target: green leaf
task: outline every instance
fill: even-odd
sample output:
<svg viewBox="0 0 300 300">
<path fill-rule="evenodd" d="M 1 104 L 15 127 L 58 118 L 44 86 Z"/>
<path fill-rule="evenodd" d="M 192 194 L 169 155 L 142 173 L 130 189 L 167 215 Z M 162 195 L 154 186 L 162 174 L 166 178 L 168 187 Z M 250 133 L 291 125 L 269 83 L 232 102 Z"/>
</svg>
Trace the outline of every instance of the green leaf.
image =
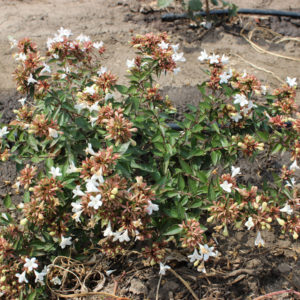
<svg viewBox="0 0 300 300">
<path fill-rule="evenodd" d="M 184 161 L 180 159 L 179 162 L 183 171 L 189 174 L 192 174 L 192 170 L 190 166 Z"/>
<path fill-rule="evenodd" d="M 165 235 L 175 235 L 181 233 L 183 229 L 182 227 L 179 227 L 179 225 L 174 225 L 170 226 L 164 234 Z"/>
<path fill-rule="evenodd" d="M 217 123 L 214 123 L 211 125 L 213 130 L 218 133 L 220 133 L 220 131 Z"/>
<path fill-rule="evenodd" d="M 115 85 L 115 88 L 122 94 L 126 94 L 128 92 L 128 88 L 126 86 L 122 85 Z"/>
<path fill-rule="evenodd" d="M 4 204 L 6 208 L 11 208 L 13 206 L 12 203 L 10 195 L 6 195 L 4 199 Z"/>
<path fill-rule="evenodd" d="M 216 199 L 216 194 L 214 190 L 214 187 L 212 183 L 210 183 L 208 190 L 208 199 L 211 201 L 215 201 Z"/>
<path fill-rule="evenodd" d="M 86 129 L 84 130 L 89 130 L 90 126 L 89 122 L 83 117 L 80 117 L 75 119 L 75 123 L 81 128 Z"/>
<path fill-rule="evenodd" d="M 32 148 L 36 151 L 38 151 L 38 141 L 31 135 L 29 135 L 28 138 L 28 142 L 31 147 Z"/>
<path fill-rule="evenodd" d="M 178 186 L 180 190 L 184 190 L 185 186 L 185 181 L 182 175 L 179 175 L 178 180 Z"/>
<path fill-rule="evenodd" d="M 126 143 L 121 145 L 117 152 L 122 155 L 125 153 L 126 153 L 127 150 L 130 144 L 130 141 Z"/>
<path fill-rule="evenodd" d="M 201 11 L 202 9 L 202 4 L 200 0 L 190 0 L 188 4 L 188 10 L 193 11 Z"/>
<path fill-rule="evenodd" d="M 265 142 L 267 142 L 269 138 L 269 134 L 267 132 L 257 131 L 257 134 L 261 139 L 262 140 Z"/>
<path fill-rule="evenodd" d="M 218 165 L 216 164 L 220 161 L 221 157 L 222 156 L 220 151 L 213 151 L 211 154 L 211 160 L 212 158 L 213 165 Z"/>
<path fill-rule="evenodd" d="M 27 300 L 34 300 L 36 298 L 37 294 L 36 290 L 35 290 L 28 296 Z"/>
<path fill-rule="evenodd" d="M 283 147 L 281 144 L 278 144 L 274 146 L 271 152 L 273 154 L 274 154 L 280 151 Z"/>
<path fill-rule="evenodd" d="M 24 203 L 30 202 L 30 195 L 29 191 L 25 191 L 24 194 Z"/>
</svg>

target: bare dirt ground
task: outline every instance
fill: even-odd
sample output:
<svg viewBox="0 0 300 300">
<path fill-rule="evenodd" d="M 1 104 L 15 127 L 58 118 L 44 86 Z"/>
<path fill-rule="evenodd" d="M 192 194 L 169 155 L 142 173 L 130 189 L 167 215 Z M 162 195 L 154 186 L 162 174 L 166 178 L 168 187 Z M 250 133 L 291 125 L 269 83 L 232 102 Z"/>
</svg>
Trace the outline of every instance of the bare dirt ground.
<svg viewBox="0 0 300 300">
<path fill-rule="evenodd" d="M 180 43 L 181 49 L 185 52 L 186 62 L 180 65 L 182 71 L 176 76 L 168 76 L 161 78 L 160 83 L 164 93 L 169 93 L 170 97 L 179 107 L 198 100 L 196 85 L 206 78 L 197 59 L 201 50 L 229 55 L 231 67 L 241 71 L 245 69 L 249 73 L 255 74 L 263 83 L 275 88 L 288 77 L 297 77 L 298 85 L 300 80 L 300 20 L 274 17 L 240 16 L 222 23 L 208 31 L 201 27 L 191 26 L 191 22 L 186 20 L 165 23 L 160 20 L 162 12 L 158 11 L 154 1 L 118 0 L 0 0 L 0 108 L 4 113 L 5 121 L 13 117 L 12 108 L 16 106 L 17 96 L 11 74 L 15 68 L 15 64 L 7 37 L 10 35 L 17 39 L 30 36 L 44 51 L 47 38 L 52 36 L 60 27 L 69 28 L 76 36 L 82 33 L 88 35 L 95 41 L 104 41 L 107 50 L 104 56 L 103 64 L 119 77 L 120 82 L 126 82 L 126 60 L 133 58 L 134 53 L 127 43 L 133 35 L 151 32 L 166 31 L 171 35 L 173 43 Z M 299 244 L 283 238 L 274 233 L 264 236 L 266 243 L 266 249 L 253 249 L 255 236 L 242 231 L 234 234 L 227 240 L 220 236 L 215 237 L 220 245 L 218 250 L 223 254 L 220 259 L 209 266 L 207 275 L 197 273 L 179 256 L 172 256 L 168 262 L 192 288 L 200 299 L 253 299 L 259 295 L 283 289 L 292 289 L 300 291 L 300 283 Z M 127 261 L 117 262 L 115 266 L 118 270 L 115 274 L 115 280 L 105 285 L 105 291 L 110 292 L 117 288 L 117 294 L 125 295 L 134 299 L 156 299 L 157 286 L 159 278 L 157 269 L 146 269 L 138 264 L 134 264 L 135 257 L 128 257 Z M 160 285 L 159 299 L 193 299 L 189 291 L 183 286 L 183 282 L 172 274 L 168 274 L 162 281 Z M 299 37 L 297 39 L 276 43 L 274 34 L 264 32 L 253 34 L 253 41 L 268 51 L 295 58 L 295 60 L 287 59 L 256 51 L 240 34 L 242 27 L 251 30 L 257 26 L 264 26 L 286 37 Z M 300 0 L 279 1 L 275 0 L 237 0 L 233 2 L 241 8 L 267 8 L 300 11 Z M 14 179 L 15 169 L 0 168 L 0 178 Z M 165 11 L 178 12 L 180 8 L 176 7 Z M 298 299 L 288 295 L 285 299 Z M 275 296 L 271 299 L 283 299 Z"/>
</svg>

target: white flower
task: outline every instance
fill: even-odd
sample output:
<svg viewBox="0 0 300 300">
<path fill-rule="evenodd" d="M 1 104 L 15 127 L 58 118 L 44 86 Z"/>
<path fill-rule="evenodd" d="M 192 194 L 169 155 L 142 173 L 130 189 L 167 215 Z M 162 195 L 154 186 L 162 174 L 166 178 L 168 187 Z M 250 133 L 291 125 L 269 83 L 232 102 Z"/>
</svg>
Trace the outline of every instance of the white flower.
<svg viewBox="0 0 300 300">
<path fill-rule="evenodd" d="M 179 53 L 175 52 L 172 56 L 172 58 L 175 62 L 179 61 L 177 62 L 184 62 L 187 60 L 183 57 L 184 53 L 183 52 Z"/>
<path fill-rule="evenodd" d="M 81 43 L 88 42 L 90 41 L 90 37 L 82 34 L 80 34 L 76 39 L 77 41 Z"/>
<path fill-rule="evenodd" d="M 25 258 L 25 262 L 26 262 L 24 265 L 24 267 L 28 269 L 29 272 L 33 271 L 32 270 L 37 268 L 38 266 L 38 264 L 36 262 L 36 258 L 34 257 L 30 259 L 29 258 Z"/>
<path fill-rule="evenodd" d="M 93 47 L 97 49 L 97 50 L 101 48 L 102 46 L 103 48 L 103 42 L 101 41 L 99 42 L 97 42 L 93 43 Z"/>
<path fill-rule="evenodd" d="M 212 55 L 208 57 L 210 61 L 210 64 L 218 64 L 219 62 L 220 55 L 219 57 L 219 55 L 215 55 L 214 52 Z"/>
<path fill-rule="evenodd" d="M 179 74 L 177 73 L 180 72 L 181 69 L 182 68 L 178 67 L 173 70 L 173 74 L 175 75 Z"/>
<path fill-rule="evenodd" d="M 17 101 L 20 102 L 22 106 L 24 106 L 27 99 L 26 97 L 22 98 Z"/>
<path fill-rule="evenodd" d="M 147 208 L 147 212 L 150 216 L 153 212 L 153 211 L 157 211 L 159 210 L 159 206 L 157 204 L 153 204 L 150 200 L 148 201 L 149 205 Z"/>
<path fill-rule="evenodd" d="M 96 180 L 100 183 L 96 186 L 98 186 L 99 184 L 103 184 L 104 183 L 104 179 L 102 173 L 103 175 L 102 171 L 102 167 L 92 176 L 92 180 Z"/>
<path fill-rule="evenodd" d="M 86 154 L 95 155 L 96 155 L 96 154 L 92 147 L 91 143 L 88 143 L 88 146 L 85 150 Z"/>
<path fill-rule="evenodd" d="M 85 193 L 80 190 L 80 185 L 77 185 L 75 189 L 73 191 L 72 189 L 73 197 L 74 198 L 78 196 L 81 197 L 81 196 L 85 196 Z"/>
<path fill-rule="evenodd" d="M 199 252 L 202 257 L 204 262 L 208 260 L 210 256 L 211 257 L 215 257 L 217 254 L 217 252 L 213 252 L 214 248 L 215 247 L 209 247 L 206 243 L 204 246 L 200 244 L 199 243 L 200 250 Z"/>
<path fill-rule="evenodd" d="M 96 181 L 91 178 L 92 179 L 89 179 L 85 182 L 87 182 L 86 185 L 87 193 L 99 192 L 98 188 L 96 187 L 99 185 Z"/>
<path fill-rule="evenodd" d="M 59 167 L 55 168 L 56 167 L 51 167 L 51 169 L 49 173 L 50 174 L 55 178 L 61 176 L 62 176 L 62 174 Z"/>
<path fill-rule="evenodd" d="M 297 81 L 296 83 L 297 78 L 293 78 L 287 77 L 286 81 L 289 86 L 292 87 L 297 87 Z"/>
<path fill-rule="evenodd" d="M 245 224 L 245 225 L 249 231 L 253 226 L 254 228 L 254 224 L 251 216 L 250 216 Z"/>
<path fill-rule="evenodd" d="M 159 274 L 161 275 L 165 275 L 166 274 L 166 270 L 170 269 L 170 266 L 166 265 L 164 265 L 164 264 L 160 262 L 160 270 Z"/>
<path fill-rule="evenodd" d="M 130 239 L 128 235 L 128 231 L 127 229 L 119 236 L 118 240 L 119 238 L 119 242 L 121 242 L 121 243 L 125 241 L 128 242 L 130 241 Z"/>
<path fill-rule="evenodd" d="M 6 220 L 6 221 L 10 221 L 9 220 L 7 216 L 6 213 L 2 212 L 1 214 L 2 218 Z"/>
<path fill-rule="evenodd" d="M 107 101 L 115 97 L 114 96 L 114 95 L 110 93 L 108 93 L 106 94 L 104 99 L 106 100 L 104 101 Z"/>
<path fill-rule="evenodd" d="M 76 211 L 72 217 L 75 221 L 80 223 L 81 221 L 80 222 L 80 217 L 83 211 L 84 210 L 78 210 L 80 211 Z"/>
<path fill-rule="evenodd" d="M 58 136 L 58 131 L 52 128 L 48 128 L 49 134 L 49 136 L 53 138 L 57 138 Z"/>
<path fill-rule="evenodd" d="M 100 109 L 99 105 L 98 107 L 98 102 L 95 102 L 93 105 L 89 106 L 87 106 L 87 108 L 91 114 L 93 111 L 99 111 Z"/>
<path fill-rule="evenodd" d="M 118 269 L 113 269 L 115 270 L 108 270 L 105 272 L 107 276 L 109 276 Z"/>
<path fill-rule="evenodd" d="M 21 283 L 25 282 L 28 283 L 28 279 L 27 281 L 25 274 L 26 276 L 26 272 L 25 271 L 21 274 L 17 273 L 16 276 L 18 278 L 18 282 Z"/>
<path fill-rule="evenodd" d="M 231 189 L 232 185 L 230 182 L 229 184 L 227 180 L 225 181 L 221 184 L 219 185 L 223 188 L 222 189 L 229 193 L 231 192 Z"/>
<path fill-rule="evenodd" d="M 52 55 L 55 59 L 59 59 L 59 55 L 55 53 L 52 54 Z"/>
<path fill-rule="evenodd" d="M 162 42 L 158 44 L 159 47 L 163 50 L 164 50 L 168 49 L 169 45 L 169 44 L 164 42 L 163 40 Z"/>
<path fill-rule="evenodd" d="M 235 177 L 237 175 L 241 174 L 240 169 L 239 167 L 235 168 L 234 166 L 231 167 L 232 175 L 230 176 Z"/>
<path fill-rule="evenodd" d="M 135 59 L 130 60 L 128 59 L 127 58 L 126 64 L 129 70 L 130 69 L 135 67 Z"/>
<path fill-rule="evenodd" d="M 4 126 L 0 131 L 0 138 L 2 138 L 10 132 L 7 130 L 7 126 Z"/>
<path fill-rule="evenodd" d="M 67 170 L 66 171 L 67 174 L 75 173 L 80 171 L 80 168 L 77 168 L 74 163 L 72 160 Z"/>
<path fill-rule="evenodd" d="M 252 108 L 256 108 L 257 106 L 258 105 L 254 104 L 252 100 L 249 100 L 247 107 L 243 107 L 242 109 L 242 113 L 243 111 L 245 114 L 249 114 L 248 113 Z"/>
<path fill-rule="evenodd" d="M 41 71 L 40 74 L 41 75 L 47 72 L 50 73 L 51 73 L 51 70 L 50 66 L 45 63 L 43 63 L 44 67 Z"/>
<path fill-rule="evenodd" d="M 295 178 L 291 178 L 289 183 L 289 181 L 286 181 L 286 186 L 292 187 L 295 186 L 296 182 Z"/>
<path fill-rule="evenodd" d="M 95 90 L 95 85 L 91 85 L 93 86 L 84 87 L 86 88 L 82 91 L 85 93 L 89 94 L 90 95 L 94 95 L 96 91 Z"/>
<path fill-rule="evenodd" d="M 74 107 L 80 114 L 81 110 L 88 108 L 88 105 L 85 103 L 79 102 L 81 103 L 77 103 Z"/>
<path fill-rule="evenodd" d="M 63 249 L 67 246 L 71 245 L 72 244 L 71 239 L 72 241 L 72 237 L 64 238 L 66 237 L 62 236 L 61 237 L 60 247 Z"/>
<path fill-rule="evenodd" d="M 248 104 L 248 101 L 245 95 L 241 94 L 236 94 L 234 97 L 234 104 L 238 104 L 242 107 Z"/>
<path fill-rule="evenodd" d="M 189 255 L 188 258 L 189 258 L 191 263 L 195 262 L 195 261 L 203 259 L 202 258 L 202 256 L 200 256 L 196 248 L 195 247 L 193 254 Z"/>
<path fill-rule="evenodd" d="M 107 67 L 102 66 L 99 71 L 97 71 L 98 76 L 100 76 L 105 73 L 107 72 Z"/>
<path fill-rule="evenodd" d="M 102 207 L 102 203 L 101 198 L 102 198 L 101 194 L 98 194 L 96 197 L 92 196 L 90 196 L 91 201 L 88 203 L 88 207 L 93 207 L 96 211 L 101 205 Z"/>
<path fill-rule="evenodd" d="M 229 57 L 228 57 L 223 54 L 221 58 L 221 63 L 226 64 L 228 64 L 229 60 Z"/>
<path fill-rule="evenodd" d="M 202 52 L 201 50 L 200 57 L 199 55 L 198 60 L 202 62 L 203 61 L 207 60 L 209 57 L 205 50 L 203 50 Z"/>
<path fill-rule="evenodd" d="M 117 241 L 122 233 L 123 232 L 118 231 L 118 232 L 113 233 L 114 239 L 113 237 L 113 242 Z"/>
<path fill-rule="evenodd" d="M 284 207 L 279 210 L 282 212 L 284 212 L 288 214 L 289 215 L 291 215 L 293 212 L 293 210 L 287 202 Z"/>
<path fill-rule="evenodd" d="M 71 30 L 67 29 L 64 29 L 62 26 L 58 31 L 59 36 L 62 37 L 64 36 L 67 37 L 71 36 L 72 34 Z"/>
<path fill-rule="evenodd" d="M 179 44 L 175 44 L 177 45 L 171 45 L 172 48 L 174 52 L 177 52 L 179 48 Z"/>
<path fill-rule="evenodd" d="M 230 116 L 230 120 L 231 118 L 234 122 L 238 123 L 236 122 L 239 122 L 240 119 L 242 119 L 242 115 L 241 117 L 240 112 L 239 114 L 238 112 L 233 114 Z"/>
<path fill-rule="evenodd" d="M 204 28 L 209 30 L 209 28 L 210 30 L 212 26 L 212 22 L 201 22 L 200 25 L 204 27 Z"/>
<path fill-rule="evenodd" d="M 267 91 L 267 87 L 265 86 L 261 86 L 261 91 L 263 95 L 266 95 Z"/>
<path fill-rule="evenodd" d="M 32 84 L 38 83 L 36 82 L 38 81 L 34 79 L 32 74 L 30 74 L 27 80 L 27 85 Z"/>
<path fill-rule="evenodd" d="M 71 204 L 72 208 L 72 212 L 76 213 L 77 212 L 81 211 L 82 209 L 82 207 L 81 200 L 77 200 L 79 201 L 73 202 Z"/>
<path fill-rule="evenodd" d="M 294 161 L 291 165 L 289 169 L 292 170 L 300 169 L 298 165 L 297 164 L 297 160 L 294 160 Z"/>
<path fill-rule="evenodd" d="M 15 55 L 15 59 L 16 61 L 20 61 L 24 62 L 27 58 L 26 54 L 24 53 L 20 53 Z"/>
<path fill-rule="evenodd" d="M 245 78 L 247 75 L 246 71 L 244 70 L 242 77 L 243 78 Z"/>
<path fill-rule="evenodd" d="M 232 76 L 232 75 L 226 72 L 225 72 L 220 75 L 220 79 L 219 83 L 221 84 L 225 83 L 226 85 L 228 82 L 228 78 L 229 80 Z"/>
<path fill-rule="evenodd" d="M 38 282 L 42 284 L 43 286 L 44 282 L 44 278 L 47 274 L 47 267 L 45 266 L 43 270 L 40 272 L 38 272 L 34 270 L 35 278 L 36 276 L 35 280 L 36 284 Z"/>
<path fill-rule="evenodd" d="M 109 222 L 106 229 L 104 230 L 103 235 L 106 237 L 114 236 L 114 232 L 113 232 L 111 227 L 111 223 L 109 220 Z"/>
<path fill-rule="evenodd" d="M 57 277 L 55 277 L 50 281 L 55 285 L 61 285 L 61 281 L 59 277 L 55 276 Z"/>
<path fill-rule="evenodd" d="M 259 230 L 256 238 L 255 241 L 255 246 L 262 247 L 266 244 L 265 243 L 263 239 L 262 238 L 260 231 Z"/>
<path fill-rule="evenodd" d="M 18 42 L 18 41 L 11 36 L 8 36 L 8 39 L 10 43 L 11 47 L 11 49 L 17 46 Z"/>
</svg>

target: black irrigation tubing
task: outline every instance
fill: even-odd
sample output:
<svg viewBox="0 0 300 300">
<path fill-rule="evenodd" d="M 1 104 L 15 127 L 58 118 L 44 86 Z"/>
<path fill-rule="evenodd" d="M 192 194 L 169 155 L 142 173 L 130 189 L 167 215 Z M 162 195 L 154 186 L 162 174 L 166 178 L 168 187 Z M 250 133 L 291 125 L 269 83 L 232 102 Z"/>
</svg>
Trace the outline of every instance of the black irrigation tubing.
<svg viewBox="0 0 300 300">
<path fill-rule="evenodd" d="M 239 14 L 243 14 L 264 15 L 268 15 L 284 17 L 299 18 L 300 18 L 300 12 L 285 11 L 268 9 L 269 10 L 259 9 L 238 9 L 237 12 Z M 168 13 L 170 14 L 166 14 L 162 15 L 162 21 L 173 21 L 179 19 L 185 19 L 189 18 L 189 14 L 187 13 L 178 14 L 174 14 Z M 223 10 L 211 10 L 208 15 L 226 15 L 230 13 L 230 10 L 226 9 L 221 9 Z M 206 12 L 202 11 L 194 14 L 194 16 L 206 16 Z"/>
</svg>

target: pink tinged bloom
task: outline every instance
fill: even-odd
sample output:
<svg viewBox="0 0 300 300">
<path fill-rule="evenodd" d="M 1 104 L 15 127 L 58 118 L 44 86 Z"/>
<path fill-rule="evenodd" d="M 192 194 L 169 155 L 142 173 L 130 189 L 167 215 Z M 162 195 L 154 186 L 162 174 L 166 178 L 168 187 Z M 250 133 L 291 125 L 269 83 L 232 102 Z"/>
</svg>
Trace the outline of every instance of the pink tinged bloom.
<svg viewBox="0 0 300 300">
<path fill-rule="evenodd" d="M 253 226 L 254 228 L 254 224 L 251 216 L 250 216 L 245 224 L 245 225 L 249 231 Z"/>
<path fill-rule="evenodd" d="M 89 203 L 88 202 L 88 207 L 93 207 L 96 211 L 101 205 L 102 207 L 102 203 L 101 198 L 102 198 L 101 194 L 96 195 L 98 196 L 90 196 L 90 200 L 91 199 Z"/>
<path fill-rule="evenodd" d="M 167 270 L 171 269 L 170 268 L 170 266 L 166 265 L 164 265 L 164 264 L 160 262 L 160 269 L 159 274 L 161 275 L 165 275 Z"/>
<path fill-rule="evenodd" d="M 2 138 L 10 132 L 7 130 L 7 126 L 4 126 L 0 131 L 0 138 Z"/>
<path fill-rule="evenodd" d="M 209 57 L 205 50 L 203 50 L 202 52 L 201 50 L 200 57 L 199 55 L 198 60 L 202 62 L 203 61 L 208 60 Z"/>
<path fill-rule="evenodd" d="M 265 243 L 263 239 L 262 238 L 261 233 L 259 230 L 256 238 L 255 241 L 255 246 L 262 247 L 264 247 Z"/>
<path fill-rule="evenodd" d="M 230 116 L 230 120 L 231 118 L 234 122 L 238 123 L 241 118 L 242 120 L 242 115 L 241 117 L 240 113 L 234 113 L 234 114 Z"/>
<path fill-rule="evenodd" d="M 101 42 L 95 42 L 93 43 L 93 47 L 98 50 L 98 49 L 102 48 L 104 44 L 103 41 L 99 41 Z"/>
<path fill-rule="evenodd" d="M 20 274 L 18 272 L 16 275 L 17 279 L 18 277 L 18 282 L 21 283 L 25 282 L 28 283 L 28 281 L 26 277 L 26 271 L 24 271 L 24 272 Z"/>
<path fill-rule="evenodd" d="M 297 87 L 297 81 L 296 83 L 297 78 L 293 78 L 287 77 L 286 81 L 289 86 L 292 87 Z"/>
<path fill-rule="evenodd" d="M 158 44 L 159 47 L 163 50 L 164 50 L 168 49 L 169 45 L 169 44 L 164 42 L 163 40 L 162 42 Z"/>
<path fill-rule="evenodd" d="M 241 94 L 236 94 L 234 97 L 234 104 L 238 104 L 242 107 L 248 104 L 249 103 L 245 95 Z"/>
<path fill-rule="evenodd" d="M 38 266 L 38 264 L 36 262 L 36 258 L 34 257 L 30 259 L 29 258 L 25 258 L 25 262 L 26 262 L 24 265 L 24 267 L 28 269 L 28 272 L 31 272 L 32 270 L 37 268 Z"/>
<path fill-rule="evenodd" d="M 237 175 L 241 174 L 240 169 L 238 166 L 237 168 L 233 166 L 231 167 L 232 175 L 230 176 L 235 177 Z"/>
<path fill-rule="evenodd" d="M 32 74 L 31 73 L 27 79 L 27 85 L 38 83 L 36 82 L 38 81 L 34 79 Z"/>
<path fill-rule="evenodd" d="M 293 213 L 293 209 L 291 207 L 287 202 L 284 207 L 279 210 L 282 212 L 284 212 L 288 214 L 289 215 L 291 215 Z"/>
<path fill-rule="evenodd" d="M 67 246 L 72 245 L 72 241 L 71 243 L 72 237 L 64 238 L 66 237 L 62 236 L 61 237 L 60 247 L 63 249 Z"/>
<path fill-rule="evenodd" d="M 192 263 L 198 260 L 202 260 L 202 256 L 200 255 L 199 254 L 196 248 L 195 247 L 193 254 L 189 255 L 188 258 L 189 258 L 191 263 Z"/>
<path fill-rule="evenodd" d="M 153 211 L 157 211 L 159 210 L 159 206 L 157 204 L 153 204 L 150 200 L 148 202 L 149 206 L 147 208 L 147 212 L 150 216 L 153 212 Z"/>
<path fill-rule="evenodd" d="M 85 193 L 80 190 L 80 185 L 77 185 L 75 189 L 73 191 L 72 189 L 73 197 L 74 198 L 78 196 L 81 197 L 81 196 L 85 196 Z"/>
<path fill-rule="evenodd" d="M 62 174 L 59 167 L 51 167 L 51 169 L 49 173 L 50 174 L 54 177 L 52 178 L 55 178 L 61 176 L 62 176 Z"/>
<path fill-rule="evenodd" d="M 131 69 L 135 67 L 135 60 L 133 59 L 131 60 L 127 59 L 126 64 L 129 70 L 130 69 Z"/>
<path fill-rule="evenodd" d="M 208 57 L 209 59 L 210 64 L 218 64 L 219 62 L 220 55 L 219 57 L 219 55 L 215 55 L 214 52 L 212 55 Z"/>
<path fill-rule="evenodd" d="M 230 182 L 229 184 L 227 180 L 225 181 L 221 184 L 220 185 L 224 191 L 229 192 L 227 193 L 231 193 L 231 189 L 232 185 Z"/>
<path fill-rule="evenodd" d="M 112 230 L 111 223 L 109 220 L 107 227 L 103 233 L 103 234 L 105 237 L 109 237 L 114 236 L 114 232 Z"/>
<path fill-rule="evenodd" d="M 179 53 L 175 52 L 172 56 L 172 59 L 176 62 L 184 62 L 187 60 L 183 57 L 184 53 L 183 52 Z"/>
</svg>

